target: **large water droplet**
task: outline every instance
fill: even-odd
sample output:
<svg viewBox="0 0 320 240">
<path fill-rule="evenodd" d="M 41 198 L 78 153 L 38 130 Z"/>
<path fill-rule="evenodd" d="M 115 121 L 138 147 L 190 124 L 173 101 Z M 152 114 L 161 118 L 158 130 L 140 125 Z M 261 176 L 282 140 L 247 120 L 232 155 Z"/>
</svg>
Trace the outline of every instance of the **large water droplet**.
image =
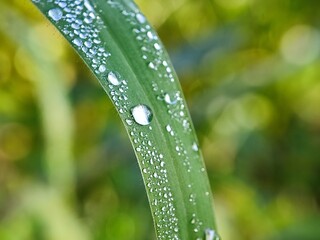
<svg viewBox="0 0 320 240">
<path fill-rule="evenodd" d="M 135 121 L 136 122 L 141 125 L 148 125 L 151 123 L 153 116 L 153 114 L 151 110 L 148 106 L 141 104 L 132 108 L 131 111 L 133 117 Z"/>
<path fill-rule="evenodd" d="M 61 10 L 58 8 L 53 8 L 55 9 L 50 9 L 48 12 L 49 17 L 51 17 L 54 21 L 58 21 L 62 18 L 63 14 Z"/>
<path fill-rule="evenodd" d="M 121 82 L 117 76 L 114 72 L 109 72 L 107 78 L 110 83 L 114 85 L 120 85 Z"/>
</svg>

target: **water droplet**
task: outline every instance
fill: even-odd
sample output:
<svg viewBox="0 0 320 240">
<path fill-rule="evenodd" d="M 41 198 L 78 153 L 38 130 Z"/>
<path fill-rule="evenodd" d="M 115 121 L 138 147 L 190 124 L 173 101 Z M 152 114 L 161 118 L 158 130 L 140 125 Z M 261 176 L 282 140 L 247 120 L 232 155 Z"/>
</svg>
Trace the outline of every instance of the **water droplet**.
<svg viewBox="0 0 320 240">
<path fill-rule="evenodd" d="M 198 145 L 194 142 L 192 146 L 192 150 L 197 152 L 199 150 Z"/>
<path fill-rule="evenodd" d="M 146 22 L 146 20 L 144 16 L 140 13 L 137 13 L 136 16 L 136 18 L 141 24 Z"/>
<path fill-rule="evenodd" d="M 84 44 L 86 47 L 91 48 L 92 46 L 92 42 L 90 41 L 85 41 Z M 80 37 L 81 37 L 81 36 L 80 35 Z M 82 38 L 83 38 L 83 37 L 82 36 Z"/>
<path fill-rule="evenodd" d="M 153 116 L 153 114 L 151 110 L 148 106 L 141 104 L 132 108 L 131 111 L 133 117 L 135 121 L 136 122 L 141 125 L 148 125 L 151 123 Z"/>
<path fill-rule="evenodd" d="M 116 85 L 116 86 L 121 84 L 121 82 L 117 76 L 114 72 L 109 72 L 107 78 L 110 83 L 114 85 Z"/>
<path fill-rule="evenodd" d="M 134 122 L 130 119 L 127 119 L 125 120 L 128 125 L 131 126 L 133 123 Z"/>
<path fill-rule="evenodd" d="M 209 229 L 209 228 L 205 230 L 205 240 L 213 240 L 218 238 L 219 239 L 215 231 L 211 229 Z"/>
<path fill-rule="evenodd" d="M 100 65 L 98 70 L 100 70 L 98 71 L 102 73 L 106 71 L 106 66 L 104 65 Z"/>
<path fill-rule="evenodd" d="M 166 128 L 167 131 L 170 132 L 172 131 L 172 129 L 170 125 L 167 125 Z"/>
<path fill-rule="evenodd" d="M 178 99 L 176 98 L 169 97 L 171 96 L 167 93 L 164 95 L 164 101 L 168 104 L 173 105 L 177 103 Z"/>
<path fill-rule="evenodd" d="M 156 67 L 153 62 L 150 62 L 148 65 L 148 67 L 152 69 L 156 69 Z"/>
<path fill-rule="evenodd" d="M 80 29 L 80 25 L 75 23 L 72 23 L 71 26 L 73 29 Z"/>
<path fill-rule="evenodd" d="M 94 8 L 93 8 L 88 0 L 84 0 L 84 5 L 87 9 L 89 11 L 93 12 L 94 10 Z"/>
<path fill-rule="evenodd" d="M 75 38 L 72 42 L 76 45 L 80 47 L 81 47 L 83 43 L 82 42 L 79 38 Z"/>
<path fill-rule="evenodd" d="M 67 3 L 63 2 L 59 2 L 58 4 L 61 8 L 65 8 L 67 5 Z"/>
<path fill-rule="evenodd" d="M 55 9 L 50 9 L 48 12 L 49 17 L 50 17 L 55 21 L 59 21 L 63 16 L 63 15 L 62 11 L 58 8 L 53 8 Z"/>
<path fill-rule="evenodd" d="M 148 30 L 147 35 L 149 39 L 154 39 L 154 36 L 152 32 L 150 30 L 149 32 Z"/>
<path fill-rule="evenodd" d="M 160 44 L 156 43 L 155 42 L 154 47 L 156 50 L 160 50 L 161 48 Z"/>
</svg>

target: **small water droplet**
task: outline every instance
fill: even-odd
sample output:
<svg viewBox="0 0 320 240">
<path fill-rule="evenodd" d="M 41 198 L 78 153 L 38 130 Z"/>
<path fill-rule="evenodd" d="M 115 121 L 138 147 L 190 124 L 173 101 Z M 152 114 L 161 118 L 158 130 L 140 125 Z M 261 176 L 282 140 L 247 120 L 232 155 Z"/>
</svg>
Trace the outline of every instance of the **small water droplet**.
<svg viewBox="0 0 320 240">
<path fill-rule="evenodd" d="M 51 8 L 48 12 L 49 17 L 50 17 L 55 21 L 59 21 L 63 16 L 63 14 L 61 10 L 62 9 L 56 8 L 52 9 Z"/>
<path fill-rule="evenodd" d="M 80 47 L 81 47 L 83 43 L 82 42 L 79 38 L 75 38 L 72 42 L 76 45 Z"/>
<path fill-rule="evenodd" d="M 131 111 L 133 117 L 135 121 L 136 122 L 141 125 L 149 125 L 151 122 L 153 118 L 153 114 L 150 108 L 147 106 L 143 104 L 141 104 L 132 108 Z"/>
<path fill-rule="evenodd" d="M 149 39 L 154 39 L 154 36 L 152 32 L 150 30 L 149 32 L 148 30 L 147 35 Z"/>
<path fill-rule="evenodd" d="M 172 129 L 170 125 L 167 125 L 166 128 L 167 131 L 170 132 L 172 131 Z"/>
<path fill-rule="evenodd" d="M 117 76 L 116 73 L 112 72 L 109 72 L 107 78 L 110 83 L 114 85 L 116 85 L 116 86 L 121 84 L 121 82 Z"/>
<path fill-rule="evenodd" d="M 91 48 L 92 46 L 92 42 L 90 41 L 85 41 L 84 44 L 86 47 Z M 79 36 L 82 38 L 85 38 L 81 36 Z"/>
<path fill-rule="evenodd" d="M 73 29 L 80 29 L 80 25 L 75 23 L 72 23 L 71 26 Z"/>
<path fill-rule="evenodd" d="M 156 67 L 153 62 L 150 62 L 148 65 L 148 67 L 152 69 L 156 69 Z"/>
<path fill-rule="evenodd" d="M 99 70 L 100 73 L 102 73 L 106 71 L 106 66 L 104 65 L 100 65 L 98 70 Z"/>
<path fill-rule="evenodd" d="M 93 13 L 94 9 L 95 8 L 93 8 L 88 0 L 84 0 L 84 6 L 86 7 L 88 11 L 92 11 Z"/>
<path fill-rule="evenodd" d="M 208 229 L 205 230 L 205 240 L 216 240 L 214 239 L 218 240 L 219 238 L 219 237 L 214 230 L 208 228 Z"/>
<path fill-rule="evenodd" d="M 140 13 L 137 13 L 136 16 L 136 18 L 139 22 L 140 23 L 142 24 L 146 22 L 146 20 L 144 16 Z"/>
<path fill-rule="evenodd" d="M 198 145 L 194 142 L 192 146 L 192 150 L 197 152 L 199 150 Z"/>
<path fill-rule="evenodd" d="M 164 95 L 164 101 L 168 104 L 173 105 L 177 103 L 178 99 L 176 98 L 169 97 L 171 96 L 167 93 Z"/>
<path fill-rule="evenodd" d="M 127 119 L 125 120 L 128 125 L 131 126 L 133 123 L 134 122 L 130 119 Z"/>
<path fill-rule="evenodd" d="M 65 8 L 67 5 L 67 3 L 63 2 L 59 2 L 58 4 L 61 8 Z"/>
<path fill-rule="evenodd" d="M 161 48 L 160 44 L 156 43 L 155 42 L 154 47 L 156 50 L 160 50 Z"/>
</svg>

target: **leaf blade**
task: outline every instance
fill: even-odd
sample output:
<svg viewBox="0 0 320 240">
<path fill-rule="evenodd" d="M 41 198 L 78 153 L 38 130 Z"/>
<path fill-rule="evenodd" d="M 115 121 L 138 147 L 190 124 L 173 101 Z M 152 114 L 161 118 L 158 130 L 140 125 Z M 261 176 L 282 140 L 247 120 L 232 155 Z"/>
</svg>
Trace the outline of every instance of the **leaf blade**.
<svg viewBox="0 0 320 240">
<path fill-rule="evenodd" d="M 92 1 L 52 1 L 33 0 L 36 5 L 59 30 L 73 46 L 95 75 L 115 106 L 126 128 L 136 154 L 146 188 L 158 239 L 188 239 L 203 238 L 206 229 L 216 229 L 212 207 L 210 189 L 202 158 L 192 124 L 180 86 L 167 54 L 155 32 L 134 3 L 130 1 L 104 1 L 100 0 Z"/>
</svg>

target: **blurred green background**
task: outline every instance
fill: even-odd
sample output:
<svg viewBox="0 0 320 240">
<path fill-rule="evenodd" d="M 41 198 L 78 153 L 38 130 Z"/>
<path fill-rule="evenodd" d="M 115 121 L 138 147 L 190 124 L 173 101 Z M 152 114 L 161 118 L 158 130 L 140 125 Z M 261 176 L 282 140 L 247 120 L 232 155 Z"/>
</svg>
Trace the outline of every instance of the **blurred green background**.
<svg viewBox="0 0 320 240">
<path fill-rule="evenodd" d="M 297 240 L 320 239 L 320 14 L 320 2 L 316 0 L 174 0 L 139 0 L 138 4 L 158 31 L 171 56 L 181 81 L 201 145 L 214 195 L 217 222 L 223 240 L 268 240 L 284 239 Z M 134 154 L 117 113 L 96 80 L 66 42 L 28 0 L 0 0 L 0 240 L 21 240 L 46 239 L 50 240 L 155 239 L 152 220 L 142 180 Z"/>
</svg>

